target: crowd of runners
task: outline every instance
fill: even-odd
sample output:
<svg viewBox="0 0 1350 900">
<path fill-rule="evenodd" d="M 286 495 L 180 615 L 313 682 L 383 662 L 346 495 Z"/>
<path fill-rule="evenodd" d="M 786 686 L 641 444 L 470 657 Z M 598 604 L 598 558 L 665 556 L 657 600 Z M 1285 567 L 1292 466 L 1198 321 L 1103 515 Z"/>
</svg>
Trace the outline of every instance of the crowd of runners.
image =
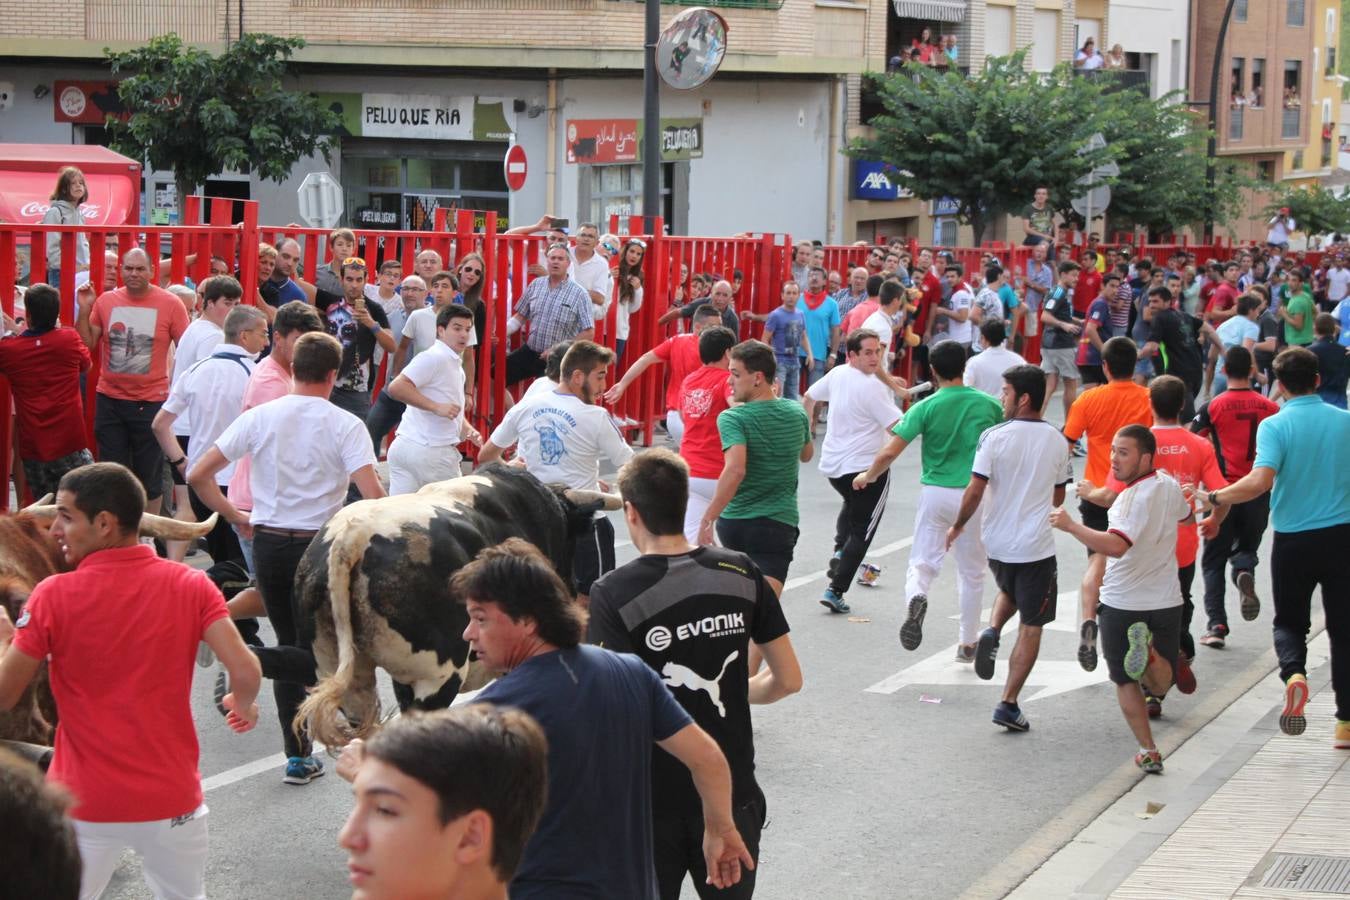
<svg viewBox="0 0 1350 900">
<path fill-rule="evenodd" d="M 643 304 L 644 243 L 583 224 L 570 236 L 546 219 L 518 231 L 541 234 L 543 262 L 510 309 L 505 382 L 524 389 L 481 435 L 471 424 L 476 346 L 486 346 L 483 257 L 419 253 L 414 275 L 387 261 L 374 272 L 345 228 L 328 235 L 331 261 L 305 282 L 295 241 L 260 248 L 259 284 L 243 285 L 222 265 L 198 285 L 158 287 L 143 249 L 80 274 L 74 327 L 59 321 L 59 246 L 3 324 L 0 369 L 15 391 L 19 487 L 56 496 L 50 533 L 70 570 L 39 583 L 13 622 L 0 606 L 0 710 L 14 706 L 44 663 L 60 716 L 53 753 L 18 747 L 48 766 L 47 784 L 25 763 L 0 755 L 0 809 L 32 825 L 5 876 L 24 895 L 98 897 L 127 847 L 136 850 L 157 897 L 204 897 L 206 823 L 190 697 L 192 663 L 217 667 L 219 709 L 237 732 L 255 727 L 263 675 L 273 682 L 288 784 L 307 785 L 326 771 L 296 714 L 317 674 L 293 590 L 296 570 L 313 536 L 345 503 L 407 493 L 500 460 L 522 466 L 544 483 L 619 494 L 636 560 L 616 567 L 614 522 L 598 514 L 577 541 L 571 585 L 532 546 L 515 539 L 484 551 L 449 582 L 478 662 L 498 678 L 464 708 L 399 717 L 368 742 L 349 743 L 335 767 L 356 786 L 356 804 L 340 835 L 357 897 L 678 897 L 687 876 L 702 897 L 751 897 L 767 801 L 755 777 L 750 705 L 781 701 L 804 683 L 780 599 L 798 544 L 798 478 L 825 477 L 840 499 L 822 616 L 849 613 L 849 590 L 866 583 L 902 605 L 898 642 L 905 653 L 921 647 L 944 558 L 956 557 L 957 662 L 989 681 L 1006 655 L 1003 693 L 991 721 L 1015 733 L 1032 727 L 1018 702 L 1059 599 L 1055 530 L 1067 532 L 1089 555 L 1079 590 L 1079 664 L 1107 666 L 1141 771 L 1161 774 L 1164 764 L 1150 729 L 1170 690 L 1197 691 L 1197 648 L 1260 640 L 1255 630 L 1230 633 L 1229 598 L 1248 623 L 1262 615 L 1255 575 L 1269 527 L 1274 642 L 1287 692 L 1280 727 L 1294 735 L 1306 729 L 1306 644 L 1314 592 L 1321 588 L 1331 646 L 1336 748 L 1350 748 L 1350 589 L 1336 571 L 1350 539 L 1350 412 L 1345 411 L 1350 325 L 1350 249 L 1333 242 L 1312 272 L 1273 241 L 1218 260 L 1132 258 L 1118 250 L 1037 244 L 1019 272 L 991 253 L 971 272 L 940 251 L 874 246 L 852 271 L 826 271 L 821 247 L 799 244 L 777 308 L 762 314 L 737 309 L 740 273 L 681 273 L 659 316 L 675 333 L 622 368 L 629 316 Z M 885 513 L 894 461 L 917 440 L 921 463 L 912 549 L 902 578 L 866 560 Z M 610 409 L 640 378 L 663 378 L 667 447 L 634 449 Z M 166 502 L 185 520 L 220 514 L 203 547 L 143 544 L 136 527 Z M 593 340 L 612 303 L 622 311 L 614 347 Z M 84 180 L 69 169 L 56 193 L 77 204 Z M 96 447 L 86 447 L 82 408 L 94 402 Z M 388 358 L 389 384 L 372 397 L 375 369 Z M 82 376 L 97 354 L 102 375 L 89 392 Z M 992 575 L 993 614 L 982 622 L 986 575 Z M 268 619 L 276 644 L 261 641 L 258 618 Z"/>
</svg>

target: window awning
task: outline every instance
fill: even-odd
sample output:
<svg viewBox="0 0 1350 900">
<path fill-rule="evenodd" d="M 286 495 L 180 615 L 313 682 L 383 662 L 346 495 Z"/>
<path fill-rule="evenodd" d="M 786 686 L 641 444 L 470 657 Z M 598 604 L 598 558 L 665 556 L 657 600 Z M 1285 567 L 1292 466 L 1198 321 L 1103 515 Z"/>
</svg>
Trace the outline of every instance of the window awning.
<svg viewBox="0 0 1350 900">
<path fill-rule="evenodd" d="M 965 17 L 967 5 L 966 0 L 892 0 L 897 17 L 948 22 L 961 22 Z"/>
</svg>

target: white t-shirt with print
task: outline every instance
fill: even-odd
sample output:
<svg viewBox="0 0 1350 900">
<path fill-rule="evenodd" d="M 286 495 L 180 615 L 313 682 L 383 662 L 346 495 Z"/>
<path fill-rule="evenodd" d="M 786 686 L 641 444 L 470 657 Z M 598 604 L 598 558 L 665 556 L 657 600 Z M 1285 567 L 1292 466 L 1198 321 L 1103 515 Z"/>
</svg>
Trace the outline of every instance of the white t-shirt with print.
<svg viewBox="0 0 1350 900">
<path fill-rule="evenodd" d="M 972 474 L 988 481 L 982 502 L 983 512 L 982 534 L 988 559 L 1007 563 L 1024 563 L 1038 561 L 1055 556 L 1055 540 L 1049 521 L 1055 488 L 1073 480 L 1069 444 L 1057 427 L 1043 420 L 1011 419 L 987 429 L 980 438 L 973 461 Z M 973 520 L 967 527 L 976 527 Z"/>
<path fill-rule="evenodd" d="M 214 443 L 226 458 L 233 461 L 251 453 L 250 486 L 254 503 L 250 516 L 251 524 L 298 530 L 316 530 L 343 506 L 352 474 L 376 461 L 370 437 L 363 420 L 322 398 L 289 394 L 243 412 Z"/>
<path fill-rule="evenodd" d="M 1178 524 L 1191 516 L 1193 512 L 1176 480 L 1163 472 L 1156 472 L 1135 481 L 1119 494 L 1108 512 L 1108 532 L 1124 538 L 1130 545 L 1123 557 L 1108 559 L 1100 591 L 1100 601 L 1116 609 L 1142 611 L 1165 609 L 1182 605 L 1182 598 L 1177 574 L 1176 545 Z"/>
<path fill-rule="evenodd" d="M 806 396 L 814 401 L 830 403 L 829 415 L 818 468 L 822 475 L 831 478 L 867 470 L 887 438 L 887 429 L 901 417 L 893 396 L 880 379 L 846 364 L 834 368 L 807 390 Z"/>
<path fill-rule="evenodd" d="M 634 455 L 604 407 L 585 403 L 573 394 L 554 391 L 517 404 L 492 433 L 490 440 L 496 447 L 507 448 L 519 442 L 518 451 L 530 473 L 544 483 L 561 483 L 572 489 L 598 490 L 600 458 L 605 457 L 619 467 Z"/>
</svg>

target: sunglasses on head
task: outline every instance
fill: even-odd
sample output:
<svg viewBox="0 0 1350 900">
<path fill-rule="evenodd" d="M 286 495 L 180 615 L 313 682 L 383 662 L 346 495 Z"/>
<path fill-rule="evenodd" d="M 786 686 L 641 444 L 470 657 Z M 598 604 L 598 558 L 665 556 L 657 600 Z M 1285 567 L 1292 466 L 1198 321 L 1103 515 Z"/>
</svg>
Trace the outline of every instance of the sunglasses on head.
<svg viewBox="0 0 1350 900">
<path fill-rule="evenodd" d="M 366 267 L 366 261 L 362 258 L 353 256 L 345 258 L 342 262 L 342 266 L 358 266 L 363 268 Z"/>
</svg>

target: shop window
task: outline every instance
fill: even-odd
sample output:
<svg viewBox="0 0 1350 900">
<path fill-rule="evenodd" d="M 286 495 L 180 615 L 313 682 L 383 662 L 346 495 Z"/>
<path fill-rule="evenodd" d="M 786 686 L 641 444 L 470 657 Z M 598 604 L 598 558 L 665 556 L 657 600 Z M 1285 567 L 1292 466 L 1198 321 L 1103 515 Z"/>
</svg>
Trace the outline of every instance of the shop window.
<svg viewBox="0 0 1350 900">
<path fill-rule="evenodd" d="M 595 222 L 602 231 L 606 230 L 611 216 L 626 216 L 644 214 L 643 191 L 643 166 L 638 164 L 582 166 L 579 179 L 578 215 L 581 221 Z M 666 224 L 668 233 L 681 234 L 687 230 L 688 202 L 688 162 L 663 163 L 660 168 L 661 214 Z"/>
<path fill-rule="evenodd" d="M 347 203 L 346 223 L 353 226 L 421 230 L 432 228 L 437 208 L 491 210 L 498 213 L 498 228 L 508 227 L 509 195 L 501 166 L 501 145 L 469 142 L 383 141 L 348 139 L 342 145 L 341 176 Z"/>
</svg>

